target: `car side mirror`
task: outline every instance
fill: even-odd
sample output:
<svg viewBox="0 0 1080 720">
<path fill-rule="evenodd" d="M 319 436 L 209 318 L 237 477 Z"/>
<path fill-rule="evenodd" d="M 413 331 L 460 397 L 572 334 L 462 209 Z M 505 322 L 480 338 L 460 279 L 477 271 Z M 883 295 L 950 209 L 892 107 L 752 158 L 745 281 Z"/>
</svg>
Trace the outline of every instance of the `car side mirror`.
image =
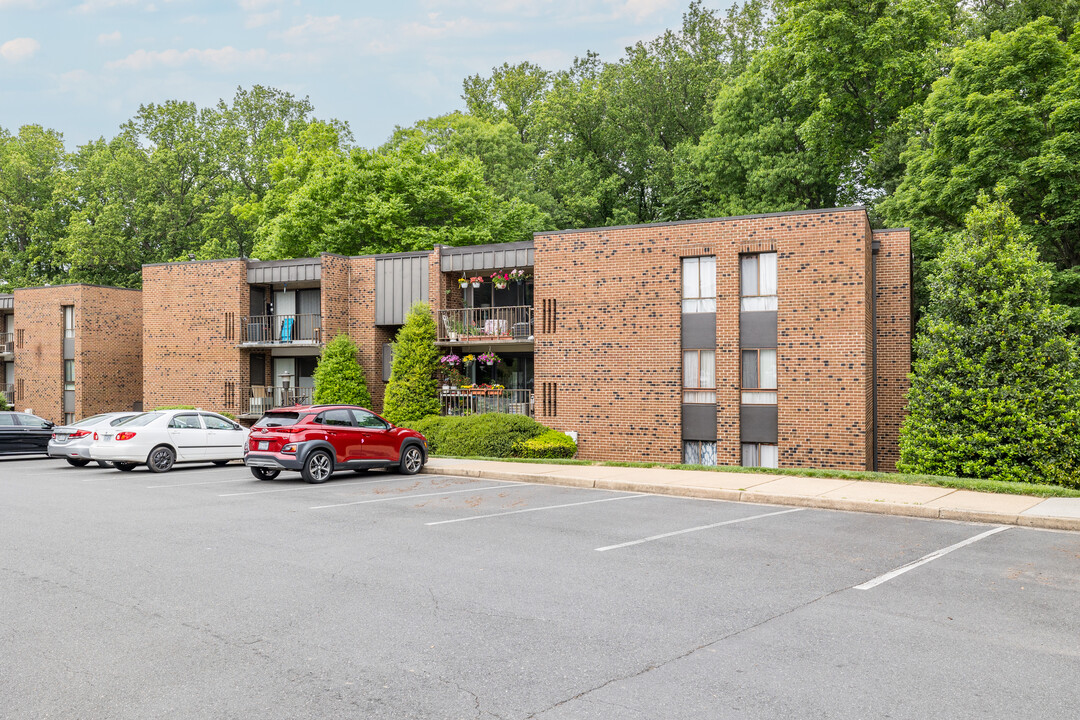
<svg viewBox="0 0 1080 720">
<path fill-rule="evenodd" d="M 46 429 L 50 429 L 54 427 L 55 423 L 51 421 L 45 421 L 42 423 L 42 427 Z"/>
</svg>

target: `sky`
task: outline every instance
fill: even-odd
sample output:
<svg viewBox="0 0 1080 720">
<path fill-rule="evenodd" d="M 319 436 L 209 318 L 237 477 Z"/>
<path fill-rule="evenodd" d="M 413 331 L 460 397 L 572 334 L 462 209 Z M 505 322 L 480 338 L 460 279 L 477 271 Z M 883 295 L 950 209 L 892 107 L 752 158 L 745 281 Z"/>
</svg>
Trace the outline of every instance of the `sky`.
<svg viewBox="0 0 1080 720">
<path fill-rule="evenodd" d="M 202 107 L 233 96 L 237 86 L 268 85 L 311 100 L 317 118 L 347 120 L 358 145 L 375 148 L 389 138 L 395 127 L 462 108 L 462 79 L 474 74 L 488 75 L 494 66 L 528 60 L 550 70 L 562 69 L 591 49 L 608 61 L 619 60 L 627 46 L 679 27 L 690 0 L 389 0 L 384 2 L 289 0 L 0 0 L 0 127 L 12 133 L 25 124 L 38 124 L 62 132 L 68 149 L 97 138 L 114 136 L 122 123 L 134 116 L 141 104 L 187 99 Z"/>
</svg>

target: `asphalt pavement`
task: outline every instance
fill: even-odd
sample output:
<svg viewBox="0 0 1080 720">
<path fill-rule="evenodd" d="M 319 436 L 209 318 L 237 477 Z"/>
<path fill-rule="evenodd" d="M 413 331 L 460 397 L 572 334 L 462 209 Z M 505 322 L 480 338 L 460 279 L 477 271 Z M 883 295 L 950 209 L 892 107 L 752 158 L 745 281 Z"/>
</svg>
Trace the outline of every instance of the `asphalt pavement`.
<svg viewBox="0 0 1080 720">
<path fill-rule="evenodd" d="M 190 466 L 161 475 L 69 466 L 50 460 L 0 460 L 0 718 L 320 718 L 995 718 L 1074 718 L 1080 705 L 1077 598 L 1080 587 L 1080 534 L 1032 528 L 436 475 L 340 474 L 324 485 L 307 485 L 295 474 L 258 482 L 241 466 Z"/>
</svg>

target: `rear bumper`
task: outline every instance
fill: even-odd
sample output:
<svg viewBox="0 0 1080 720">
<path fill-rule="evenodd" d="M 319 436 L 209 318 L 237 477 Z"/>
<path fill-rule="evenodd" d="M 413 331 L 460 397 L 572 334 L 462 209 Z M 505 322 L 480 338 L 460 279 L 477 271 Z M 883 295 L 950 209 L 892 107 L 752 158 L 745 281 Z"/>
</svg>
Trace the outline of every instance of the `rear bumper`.
<svg viewBox="0 0 1080 720">
<path fill-rule="evenodd" d="M 56 444 L 50 442 L 47 448 L 47 453 L 49 457 L 62 458 L 92 459 L 89 450 L 89 446 L 85 445 L 80 446 L 76 445 Z"/>
<path fill-rule="evenodd" d="M 251 452 L 245 455 L 244 460 L 245 465 L 249 467 L 259 467 L 271 469 L 301 470 L 302 466 L 302 461 L 296 456 L 291 454 L 287 455 L 277 453 Z"/>
<path fill-rule="evenodd" d="M 117 462 L 129 462 L 142 463 L 146 462 L 146 454 L 136 456 L 131 450 L 126 450 L 122 448 L 91 446 L 89 449 L 89 457 L 94 460 L 103 460 Z"/>
</svg>

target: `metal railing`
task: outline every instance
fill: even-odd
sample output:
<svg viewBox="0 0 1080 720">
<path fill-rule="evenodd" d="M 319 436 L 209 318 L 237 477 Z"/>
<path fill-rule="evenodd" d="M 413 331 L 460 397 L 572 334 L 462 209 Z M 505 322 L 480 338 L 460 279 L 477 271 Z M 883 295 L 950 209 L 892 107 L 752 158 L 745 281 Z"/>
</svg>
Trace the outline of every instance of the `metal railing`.
<svg viewBox="0 0 1080 720">
<path fill-rule="evenodd" d="M 14 406 L 15 385 L 12 383 L 8 383 L 1 386 L 2 388 L 2 393 L 6 400 L 9 406 Z"/>
<path fill-rule="evenodd" d="M 301 343 L 316 344 L 321 343 L 321 314 L 281 314 L 277 315 L 246 316 L 241 319 L 241 342 L 246 344 L 285 345 Z"/>
<path fill-rule="evenodd" d="M 504 307 L 449 309 L 436 311 L 437 339 L 443 342 L 515 342 L 528 341 L 533 338 L 533 306 L 508 306 Z"/>
<path fill-rule="evenodd" d="M 474 389 L 452 389 L 440 391 L 442 415 L 465 415 L 491 413 L 506 413 L 533 416 L 533 391 L 526 389 L 512 389 L 494 390 L 478 388 Z"/>
<path fill-rule="evenodd" d="M 14 352 L 14 332 L 0 332 L 0 354 L 10 354 Z"/>
<path fill-rule="evenodd" d="M 307 387 L 291 387 L 286 391 L 283 387 L 271 386 L 251 386 L 246 407 L 242 409 L 246 414 L 255 415 L 260 415 L 268 410 L 296 405 L 312 405 L 313 388 Z"/>
</svg>

